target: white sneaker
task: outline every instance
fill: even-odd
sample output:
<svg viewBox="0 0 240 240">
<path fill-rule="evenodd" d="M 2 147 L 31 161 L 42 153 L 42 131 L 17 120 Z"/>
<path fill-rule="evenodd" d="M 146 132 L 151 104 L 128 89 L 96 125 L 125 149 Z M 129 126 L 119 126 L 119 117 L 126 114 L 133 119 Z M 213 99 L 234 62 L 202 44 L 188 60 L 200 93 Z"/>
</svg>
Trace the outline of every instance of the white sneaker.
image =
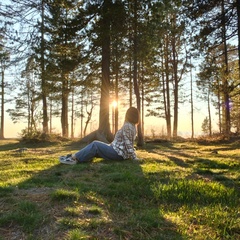
<svg viewBox="0 0 240 240">
<path fill-rule="evenodd" d="M 60 156 L 59 159 L 60 162 L 64 164 L 73 165 L 77 164 L 77 160 L 73 158 L 71 154 L 69 154 L 65 156 Z"/>
</svg>

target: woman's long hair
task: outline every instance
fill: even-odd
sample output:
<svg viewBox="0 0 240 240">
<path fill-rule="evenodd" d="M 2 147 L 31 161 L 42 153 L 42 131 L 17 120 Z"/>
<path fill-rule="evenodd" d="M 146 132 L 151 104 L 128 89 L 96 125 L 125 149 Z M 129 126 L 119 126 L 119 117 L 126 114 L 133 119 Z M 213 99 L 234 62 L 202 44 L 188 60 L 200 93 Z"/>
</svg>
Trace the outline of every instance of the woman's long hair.
<svg viewBox="0 0 240 240">
<path fill-rule="evenodd" d="M 134 107 L 130 107 L 127 111 L 125 117 L 125 121 L 128 122 L 135 124 L 138 124 L 139 122 L 139 113 L 138 109 Z"/>
</svg>

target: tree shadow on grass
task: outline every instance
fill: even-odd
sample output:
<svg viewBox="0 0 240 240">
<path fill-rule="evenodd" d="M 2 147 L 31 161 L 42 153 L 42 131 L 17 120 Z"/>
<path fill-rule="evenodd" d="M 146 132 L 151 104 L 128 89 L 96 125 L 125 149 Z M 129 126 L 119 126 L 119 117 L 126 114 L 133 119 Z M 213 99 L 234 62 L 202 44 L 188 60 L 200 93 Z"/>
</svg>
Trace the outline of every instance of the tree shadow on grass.
<svg viewBox="0 0 240 240">
<path fill-rule="evenodd" d="M 237 173 L 238 172 L 240 167 L 240 163 L 233 163 L 229 164 L 225 163 L 221 163 L 217 161 L 210 159 L 203 158 L 199 158 L 194 161 L 193 169 L 195 174 L 197 174 L 209 180 L 218 182 L 224 185 L 224 186 L 233 188 L 238 192 L 239 192 L 240 186 L 240 181 L 239 177 L 236 179 L 228 177 L 227 176 L 227 175 L 231 176 L 233 172 Z"/>
<path fill-rule="evenodd" d="M 156 145 L 149 146 L 145 149 L 147 152 L 157 154 L 160 156 L 164 157 L 165 159 L 169 160 L 175 164 L 181 167 L 187 168 L 189 167 L 189 163 L 188 165 L 187 161 L 183 160 L 185 158 L 189 158 L 193 157 L 191 155 L 187 153 L 182 151 L 183 150 L 176 147 L 173 147 L 172 144 L 165 145 L 164 147 L 160 146 L 155 144 Z M 160 161 L 156 159 L 155 161 L 159 162 L 157 161 Z"/>
<path fill-rule="evenodd" d="M 19 142 L 20 141 L 10 141 L 6 143 L 5 139 L 1 145 L 0 143 L 0 151 L 12 150 L 13 149 L 18 149 L 20 145 Z"/>
<path fill-rule="evenodd" d="M 233 173 L 238 174 L 240 167 L 239 156 L 231 156 L 231 160 L 223 162 L 212 159 L 216 158 L 224 159 L 227 156 L 209 151 L 206 155 L 205 151 L 203 156 L 200 151 L 192 151 L 191 147 L 187 152 L 186 149 L 182 149 L 182 147 L 178 148 L 173 148 L 171 147 L 169 151 L 163 151 L 161 145 L 156 145 L 146 150 L 150 152 L 158 154 L 166 159 L 166 161 L 169 161 L 180 167 L 184 169 L 192 169 L 192 174 L 191 172 L 189 178 L 195 178 L 197 179 L 202 178 L 208 181 L 218 182 L 228 188 L 234 188 L 236 192 L 239 192 L 240 186 L 240 180 L 238 176 L 236 179 L 230 177 Z M 222 151 L 235 149 L 230 146 L 230 147 L 226 149 L 221 147 L 217 148 Z M 166 147 L 164 145 L 163 149 Z M 161 162 L 164 160 L 160 160 Z M 171 150 L 174 149 L 174 151 Z"/>
<path fill-rule="evenodd" d="M 170 205 L 177 202 L 181 206 L 188 206 L 189 209 L 192 206 L 198 205 L 199 209 L 214 209 L 222 209 L 218 212 L 212 212 L 209 216 L 205 213 L 206 218 L 212 219 L 209 222 L 215 221 L 213 217 L 219 215 L 219 225 L 215 228 L 220 232 L 219 238 L 226 238 L 237 239 L 240 237 L 239 216 L 238 211 L 240 204 L 239 200 L 240 198 L 240 186 L 239 169 L 240 167 L 239 156 L 230 154 L 224 151 L 237 149 L 236 146 L 214 146 L 214 149 L 217 149 L 217 153 L 213 152 L 209 149 L 203 152 L 199 151 L 198 147 L 194 148 L 190 148 L 180 145 L 176 148 L 164 148 L 166 146 L 156 145 L 149 148 L 145 149 L 151 153 L 159 154 L 162 163 L 164 160 L 169 163 L 170 168 L 169 172 L 165 167 L 161 175 L 160 173 L 154 174 L 156 181 L 159 180 L 155 187 L 155 193 L 157 198 L 161 201 L 166 201 L 166 204 Z M 175 164 L 176 168 L 172 168 L 171 162 Z M 197 215 L 194 219 L 198 220 Z M 198 219 L 202 219 L 200 215 Z M 226 231 L 222 231 L 221 229 L 225 229 Z M 202 214 L 200 210 L 199 213 Z"/>
<path fill-rule="evenodd" d="M 177 151 L 162 151 L 151 149 L 150 153 L 160 153 L 161 157 L 161 160 L 151 160 L 155 162 L 161 162 L 165 161 L 176 165 L 176 169 L 169 163 L 170 169 L 166 168 L 167 162 L 162 171 L 154 172 L 156 170 L 147 173 L 154 180 L 152 187 L 155 197 L 159 202 L 164 203 L 169 207 L 167 207 L 171 212 L 171 206 L 175 206 L 176 212 L 181 208 L 185 209 L 186 213 L 189 211 L 190 216 L 185 220 L 189 222 L 189 225 L 197 228 L 198 224 L 204 228 L 206 228 L 210 225 L 214 226 L 212 230 L 214 235 L 218 231 L 218 237 L 223 239 L 227 238 L 236 239 L 240 238 L 239 215 L 239 208 L 240 204 L 239 199 L 240 199 L 239 190 L 240 186 L 239 177 L 236 179 L 230 178 L 231 174 L 238 173 L 239 169 L 239 163 L 229 164 L 222 162 L 215 161 L 210 158 L 201 158 L 197 155 L 190 154 Z M 209 236 L 207 232 L 204 239 L 211 238 L 211 233 Z M 220 221 L 215 222 L 216 215 Z"/>
<path fill-rule="evenodd" d="M 193 154 L 191 151 L 182 152 L 180 148 L 179 151 L 174 151 L 174 153 L 172 156 L 171 152 L 167 152 L 161 151 L 160 154 L 166 157 L 166 159 L 183 168 L 188 168 L 193 170 L 193 175 L 197 175 L 206 179 L 208 178 L 209 180 L 218 182 L 228 187 L 232 187 L 236 190 L 239 191 L 240 186 L 239 177 L 236 179 L 230 178 L 231 173 L 236 173 L 239 171 L 240 167 L 239 156 L 230 156 L 231 160 L 223 162 L 212 159 L 217 158 L 221 158 L 225 160 L 226 156 L 222 154 L 216 154 L 209 151 L 206 155 L 205 151 L 203 156 L 199 151 Z M 230 173 L 229 177 L 227 177 L 227 173 Z M 154 149 L 150 151 L 154 152 Z M 155 152 L 158 153 L 158 151 Z"/>
<path fill-rule="evenodd" d="M 23 170 L 22 174 L 29 175 L 28 179 L 16 185 L 0 189 L 0 193 L 8 188 L 13 190 L 2 195 L 3 207 L 8 214 L 18 210 L 18 202 L 27 201 L 35 204 L 38 208 L 42 215 L 41 221 L 37 222 L 33 230 L 24 230 L 23 224 L 12 217 L 5 225 L 1 223 L 4 218 L 4 211 L 0 215 L 0 235 L 5 233 L 9 236 L 18 232 L 20 237 L 25 237 L 29 236 L 44 239 L 68 239 L 74 231 L 84 235 L 86 239 L 185 239 L 179 232 L 178 228 L 175 224 L 163 216 L 151 188 L 152 182 L 147 179 L 142 170 L 141 164 L 130 161 L 104 161 L 97 159 L 90 163 L 79 164 L 72 166 L 55 163 L 50 167 L 44 170 L 29 171 L 27 172 Z M 33 160 L 24 156 L 22 161 L 28 164 L 33 164 Z M 5 199 L 11 199 L 11 206 Z M 28 213 L 25 218 L 29 218 Z M 6 227 L 6 232 L 2 231 Z"/>
</svg>

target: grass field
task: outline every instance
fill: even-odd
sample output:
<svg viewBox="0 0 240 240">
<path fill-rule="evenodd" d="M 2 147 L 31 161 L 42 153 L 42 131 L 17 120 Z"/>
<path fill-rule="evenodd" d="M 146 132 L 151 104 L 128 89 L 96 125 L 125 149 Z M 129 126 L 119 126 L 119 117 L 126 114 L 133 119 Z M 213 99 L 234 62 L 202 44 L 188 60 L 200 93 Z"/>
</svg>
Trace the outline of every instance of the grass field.
<svg viewBox="0 0 240 240">
<path fill-rule="evenodd" d="M 140 240 L 183 239 L 240 239 L 240 142 L 223 143 L 211 142 L 176 142 L 148 143 L 141 149 L 137 150 L 138 155 L 142 160 L 138 162 L 130 161 L 105 161 L 101 159 L 96 159 L 92 162 L 71 166 L 59 164 L 58 156 L 77 151 L 81 146 L 76 142 L 68 142 L 52 144 L 31 144 L 25 145 L 14 140 L 5 140 L 0 142 L 0 240 L 6 239 L 49 240 L 64 239 L 68 240 L 87 239 L 121 240 L 126 239 Z"/>
</svg>

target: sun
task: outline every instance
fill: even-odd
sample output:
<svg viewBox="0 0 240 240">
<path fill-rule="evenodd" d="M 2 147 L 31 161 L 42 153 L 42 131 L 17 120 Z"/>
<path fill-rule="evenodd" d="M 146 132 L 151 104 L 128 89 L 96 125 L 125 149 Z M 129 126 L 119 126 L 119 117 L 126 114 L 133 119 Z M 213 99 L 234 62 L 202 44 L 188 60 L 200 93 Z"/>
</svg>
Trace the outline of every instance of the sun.
<svg viewBox="0 0 240 240">
<path fill-rule="evenodd" d="M 114 100 L 112 103 L 112 107 L 115 108 L 116 108 L 118 104 L 117 101 Z"/>
</svg>

